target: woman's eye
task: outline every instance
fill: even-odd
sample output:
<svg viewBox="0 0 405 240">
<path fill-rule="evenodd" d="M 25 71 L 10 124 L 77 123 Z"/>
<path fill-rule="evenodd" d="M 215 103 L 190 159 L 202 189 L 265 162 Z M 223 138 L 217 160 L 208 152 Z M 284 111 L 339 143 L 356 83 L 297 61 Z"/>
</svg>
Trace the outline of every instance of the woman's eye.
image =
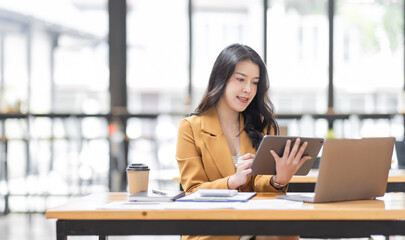
<svg viewBox="0 0 405 240">
<path fill-rule="evenodd" d="M 254 85 L 258 85 L 259 82 L 253 82 Z"/>
<path fill-rule="evenodd" d="M 245 80 L 242 78 L 237 78 L 237 80 L 242 82 L 243 81 Z"/>
</svg>

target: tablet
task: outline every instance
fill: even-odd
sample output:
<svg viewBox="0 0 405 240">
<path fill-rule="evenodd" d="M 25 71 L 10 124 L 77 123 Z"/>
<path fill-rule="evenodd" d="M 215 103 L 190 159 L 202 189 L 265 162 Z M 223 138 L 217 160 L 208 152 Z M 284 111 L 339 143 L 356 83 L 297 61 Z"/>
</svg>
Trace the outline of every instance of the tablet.
<svg viewBox="0 0 405 240">
<path fill-rule="evenodd" d="M 287 140 L 291 140 L 291 147 L 294 145 L 295 141 L 298 137 L 294 137 L 276 136 L 267 135 L 263 137 L 263 138 L 256 153 L 255 157 L 250 167 L 252 171 L 250 175 L 276 175 L 275 161 L 270 151 L 272 149 L 281 157 L 284 151 L 285 143 L 286 145 Z M 299 137 L 301 140 L 301 145 L 305 142 L 309 142 L 303 155 L 304 156 L 311 156 L 312 158 L 304 163 L 298 170 L 294 175 L 307 175 L 315 161 L 321 148 L 323 144 L 324 140 L 323 138 L 311 138 Z"/>
</svg>

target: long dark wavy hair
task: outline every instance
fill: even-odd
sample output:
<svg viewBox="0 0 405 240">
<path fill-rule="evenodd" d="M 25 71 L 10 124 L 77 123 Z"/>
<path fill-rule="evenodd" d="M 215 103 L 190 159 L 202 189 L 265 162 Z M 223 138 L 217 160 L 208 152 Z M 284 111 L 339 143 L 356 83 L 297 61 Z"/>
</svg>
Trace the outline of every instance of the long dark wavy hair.
<svg viewBox="0 0 405 240">
<path fill-rule="evenodd" d="M 268 96 L 269 82 L 266 65 L 258 54 L 253 49 L 248 46 L 240 44 L 232 44 L 223 49 L 217 58 L 214 64 L 209 80 L 208 86 L 204 95 L 200 103 L 192 115 L 200 115 L 218 102 L 225 89 L 227 81 L 228 81 L 234 72 L 235 67 L 238 62 L 246 60 L 249 60 L 258 65 L 260 70 L 260 77 L 257 88 L 257 93 L 252 101 L 242 113 L 244 120 L 244 126 L 243 128 L 247 133 L 251 141 L 253 147 L 257 149 L 258 146 L 263 137 L 262 133 L 267 126 L 266 134 L 269 134 L 272 128 L 277 136 L 279 131 L 278 125 L 275 119 L 274 107 Z"/>
</svg>

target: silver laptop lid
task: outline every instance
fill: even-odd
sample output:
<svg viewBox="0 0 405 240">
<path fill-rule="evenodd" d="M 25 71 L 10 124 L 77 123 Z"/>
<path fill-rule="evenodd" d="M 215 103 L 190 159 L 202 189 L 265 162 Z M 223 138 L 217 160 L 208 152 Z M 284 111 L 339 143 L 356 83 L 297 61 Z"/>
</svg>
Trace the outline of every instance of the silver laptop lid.
<svg viewBox="0 0 405 240">
<path fill-rule="evenodd" d="M 322 156 L 320 163 L 319 173 L 315 189 L 315 197 L 314 202 L 325 202 L 355 200 L 374 198 L 385 194 L 389 171 L 391 164 L 395 138 L 389 137 L 387 138 L 342 139 L 329 139 L 325 141 Z"/>
</svg>

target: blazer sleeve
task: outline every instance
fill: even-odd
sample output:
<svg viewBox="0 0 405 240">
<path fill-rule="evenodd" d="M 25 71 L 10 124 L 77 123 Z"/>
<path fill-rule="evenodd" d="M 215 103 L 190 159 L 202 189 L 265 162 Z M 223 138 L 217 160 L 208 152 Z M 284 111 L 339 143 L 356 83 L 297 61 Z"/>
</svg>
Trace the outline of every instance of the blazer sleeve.
<svg viewBox="0 0 405 240">
<path fill-rule="evenodd" d="M 251 191 L 258 192 L 286 192 L 286 191 L 288 187 L 283 189 L 284 190 L 279 190 L 275 188 L 270 184 L 270 180 L 272 176 L 273 175 L 250 175 L 248 179 L 247 183 L 246 183 L 238 188 L 240 190 L 238 191 L 247 192 L 253 192 Z"/>
<path fill-rule="evenodd" d="M 178 132 L 176 152 L 176 158 L 178 165 L 180 173 L 181 179 L 181 183 L 184 190 L 189 193 L 196 191 L 198 188 L 221 189 L 228 189 L 227 183 L 229 177 L 222 178 L 211 181 L 209 180 L 203 165 L 202 161 L 202 157 L 201 150 L 198 143 L 198 137 L 200 136 L 195 136 L 195 132 L 199 135 L 199 131 L 193 132 L 191 124 L 187 119 L 182 119 L 179 126 Z"/>
</svg>

